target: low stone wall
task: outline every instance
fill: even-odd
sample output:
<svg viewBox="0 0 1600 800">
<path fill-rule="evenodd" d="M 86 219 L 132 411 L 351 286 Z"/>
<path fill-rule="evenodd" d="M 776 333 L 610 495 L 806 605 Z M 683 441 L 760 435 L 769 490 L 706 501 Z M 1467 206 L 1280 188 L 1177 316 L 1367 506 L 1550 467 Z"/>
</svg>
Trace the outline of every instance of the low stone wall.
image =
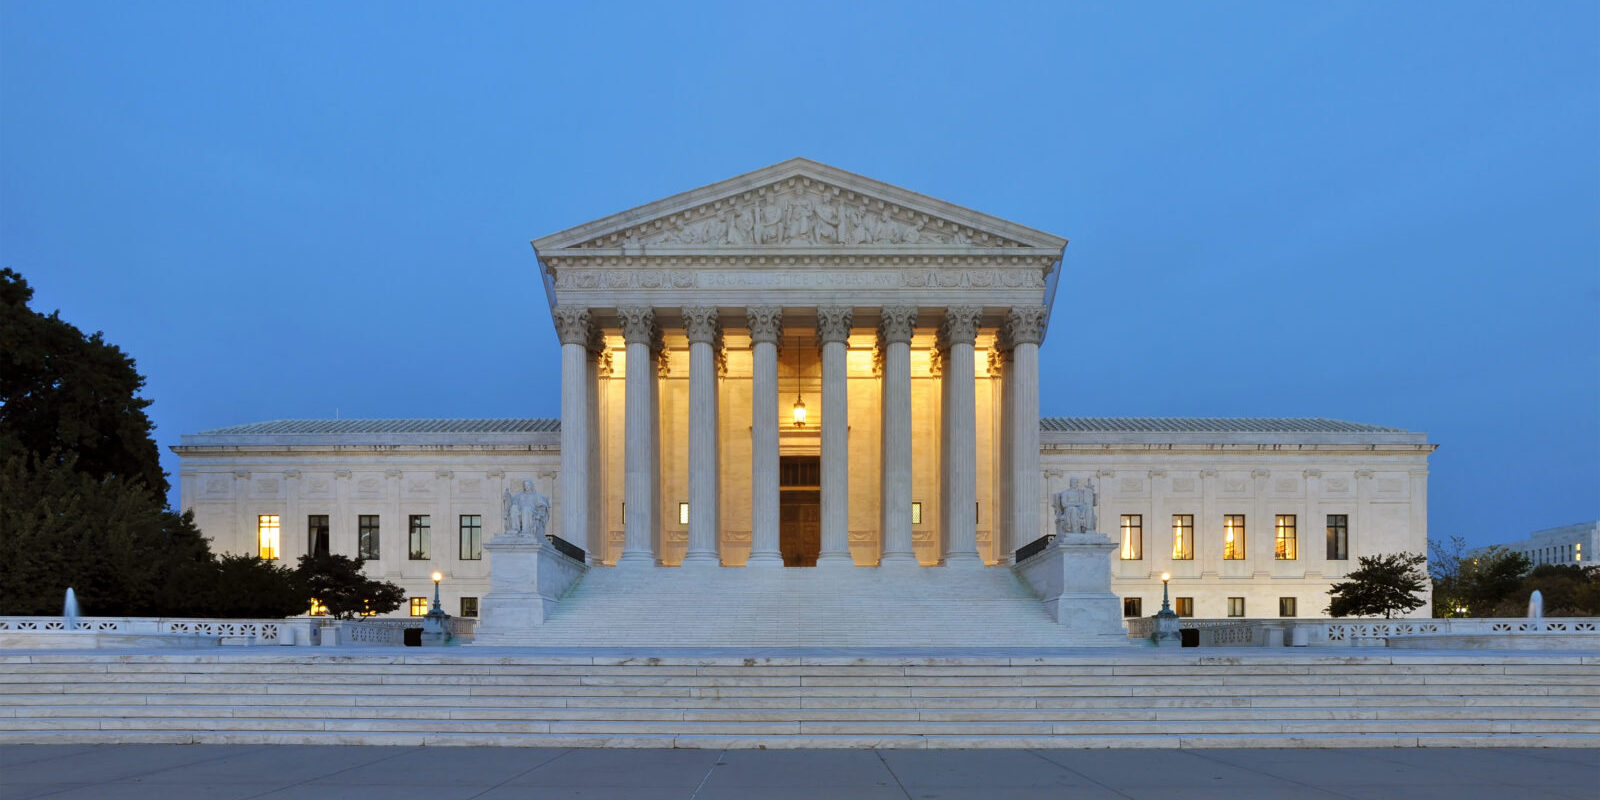
<svg viewBox="0 0 1600 800">
<path fill-rule="evenodd" d="M 193 636 L 218 637 L 226 644 L 315 644 L 315 628 L 319 621 L 315 618 L 269 619 L 142 618 L 130 617 L 79 617 L 72 632 L 150 636 Z M 40 617 L 12 616 L 0 618 L 0 634 L 15 632 L 43 634 L 68 632 L 64 617 Z"/>
<path fill-rule="evenodd" d="M 1278 620 L 1186 619 L 1181 619 L 1180 628 L 1199 631 L 1199 646 L 1324 646 L 1459 647 L 1475 649 L 1600 649 L 1600 618 L 1461 618 L 1380 620 L 1362 619 L 1284 619 Z M 1153 618 L 1128 619 L 1130 638 L 1148 639 L 1153 629 Z M 1442 643 L 1448 640 L 1462 643 L 1454 646 Z"/>
<path fill-rule="evenodd" d="M 288 645 L 403 646 L 405 629 L 421 627 L 421 618 L 372 618 L 345 620 L 317 617 L 282 619 L 236 619 L 80 617 L 70 632 L 63 617 L 0 617 L 0 648 L 39 649 L 227 645 Z M 448 622 L 453 643 L 470 643 L 473 639 L 476 619 L 451 617 Z"/>
</svg>

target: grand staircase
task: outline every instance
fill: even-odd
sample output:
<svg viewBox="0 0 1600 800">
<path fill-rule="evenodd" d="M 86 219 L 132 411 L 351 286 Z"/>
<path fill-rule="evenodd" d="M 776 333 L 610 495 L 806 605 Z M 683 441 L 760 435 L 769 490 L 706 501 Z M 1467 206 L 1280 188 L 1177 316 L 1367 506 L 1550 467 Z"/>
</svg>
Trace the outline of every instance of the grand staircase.
<svg viewBox="0 0 1600 800">
<path fill-rule="evenodd" d="M 1007 568 L 946 569 L 942 568 L 873 569 L 863 568 L 748 569 L 746 568 L 592 568 L 529 641 L 544 646 L 657 647 L 1052 647 L 1067 643 L 1063 632 L 1019 578 Z"/>
<path fill-rule="evenodd" d="M 892 655 L 864 651 L 802 656 L 671 651 L 599 654 L 594 651 L 257 647 L 163 654 L 65 653 L 0 654 L 0 743 L 225 743 L 685 747 L 965 747 L 1600 746 L 1600 656 L 1408 652 L 1353 648 L 1345 651 L 1103 649 L 1030 654 Z"/>
</svg>

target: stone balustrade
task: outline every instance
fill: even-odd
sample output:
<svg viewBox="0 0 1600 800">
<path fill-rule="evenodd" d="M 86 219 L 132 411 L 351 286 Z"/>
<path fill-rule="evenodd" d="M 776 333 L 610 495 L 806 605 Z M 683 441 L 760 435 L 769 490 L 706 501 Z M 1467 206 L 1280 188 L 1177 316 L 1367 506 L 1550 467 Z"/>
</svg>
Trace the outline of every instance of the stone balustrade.
<svg viewBox="0 0 1600 800">
<path fill-rule="evenodd" d="M 1600 618 L 1593 617 L 1531 619 L 1527 618 L 1294 619 L 1182 619 L 1179 627 L 1200 631 L 1200 646 L 1261 646 L 1303 643 L 1310 646 L 1381 646 L 1388 640 L 1405 637 L 1483 636 L 1506 637 L 1548 635 L 1592 636 L 1600 646 Z M 1153 631 L 1153 617 L 1127 619 L 1129 638 L 1148 639 Z"/>
</svg>

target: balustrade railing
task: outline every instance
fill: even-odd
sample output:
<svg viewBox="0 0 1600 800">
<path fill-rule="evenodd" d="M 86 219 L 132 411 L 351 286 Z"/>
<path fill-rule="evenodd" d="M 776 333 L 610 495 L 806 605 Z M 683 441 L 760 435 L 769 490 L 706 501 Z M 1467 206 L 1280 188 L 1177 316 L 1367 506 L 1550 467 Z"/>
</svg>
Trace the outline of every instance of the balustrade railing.
<svg viewBox="0 0 1600 800">
<path fill-rule="evenodd" d="M 1278 637 L 1268 631 L 1281 631 L 1283 642 L 1328 646 L 1379 644 L 1388 638 L 1445 634 L 1481 634 L 1508 635 L 1566 633 L 1600 633 L 1600 618 L 1575 617 L 1571 618 L 1489 618 L 1307 619 L 1292 618 L 1247 620 L 1181 618 L 1179 628 L 1199 630 L 1201 646 L 1249 646 L 1277 642 Z M 1154 622 L 1150 617 L 1126 619 L 1129 638 L 1147 638 L 1152 634 Z"/>
</svg>

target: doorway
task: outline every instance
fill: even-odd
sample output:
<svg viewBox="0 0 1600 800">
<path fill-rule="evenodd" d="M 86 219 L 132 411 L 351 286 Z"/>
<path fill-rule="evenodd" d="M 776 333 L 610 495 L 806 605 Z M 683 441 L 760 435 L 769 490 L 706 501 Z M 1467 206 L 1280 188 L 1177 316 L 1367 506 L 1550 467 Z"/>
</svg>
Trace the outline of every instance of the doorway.
<svg viewBox="0 0 1600 800">
<path fill-rule="evenodd" d="M 820 550 L 820 456 L 782 456 L 780 460 L 780 492 L 779 523 L 780 549 L 785 567 L 815 567 Z"/>
</svg>

